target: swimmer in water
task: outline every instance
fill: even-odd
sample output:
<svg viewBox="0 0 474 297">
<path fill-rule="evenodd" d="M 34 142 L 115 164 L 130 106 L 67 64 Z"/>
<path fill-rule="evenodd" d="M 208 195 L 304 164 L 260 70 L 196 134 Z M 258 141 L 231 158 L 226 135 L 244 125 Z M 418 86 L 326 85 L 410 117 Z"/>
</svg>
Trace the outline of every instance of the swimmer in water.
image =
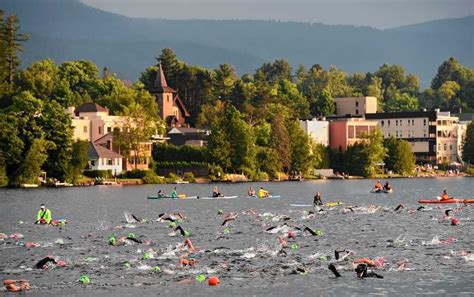
<svg viewBox="0 0 474 297">
<path fill-rule="evenodd" d="M 227 225 L 230 221 L 235 220 L 238 216 L 238 214 L 236 213 L 230 213 L 224 217 L 224 222 L 220 225 L 223 226 L 227 226 Z"/>
<path fill-rule="evenodd" d="M 399 204 L 394 210 L 394 212 L 400 212 L 406 207 L 402 204 Z"/>
</svg>

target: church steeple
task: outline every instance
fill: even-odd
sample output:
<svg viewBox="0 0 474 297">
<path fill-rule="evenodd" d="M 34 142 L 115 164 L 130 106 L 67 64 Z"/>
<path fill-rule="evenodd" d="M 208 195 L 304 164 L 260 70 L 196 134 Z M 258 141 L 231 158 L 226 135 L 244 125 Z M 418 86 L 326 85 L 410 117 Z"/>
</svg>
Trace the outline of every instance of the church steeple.
<svg viewBox="0 0 474 297">
<path fill-rule="evenodd" d="M 158 69 L 156 77 L 154 82 L 152 91 L 155 92 L 162 93 L 166 92 L 177 93 L 177 91 L 167 85 L 167 83 L 161 63 L 158 64 Z"/>
</svg>

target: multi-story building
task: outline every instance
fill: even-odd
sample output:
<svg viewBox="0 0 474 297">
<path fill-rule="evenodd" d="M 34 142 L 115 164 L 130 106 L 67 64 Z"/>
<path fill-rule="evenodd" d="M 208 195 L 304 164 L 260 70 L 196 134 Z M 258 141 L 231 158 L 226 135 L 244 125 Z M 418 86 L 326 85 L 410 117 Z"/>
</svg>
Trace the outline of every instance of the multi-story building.
<svg viewBox="0 0 474 297">
<path fill-rule="evenodd" d="M 377 113 L 377 97 L 346 97 L 344 98 L 334 98 L 336 105 L 336 115 L 340 116 L 355 115 L 364 115 L 367 113 Z"/>
<path fill-rule="evenodd" d="M 92 144 L 88 154 L 90 169 L 104 168 L 112 166 L 114 174 L 122 171 L 117 169 L 119 165 L 125 171 L 135 169 L 145 170 L 149 168 L 151 157 L 152 141 L 140 143 L 139 155 L 136 157 L 131 153 L 127 155 L 120 151 L 120 147 L 113 145 L 113 130 L 119 130 L 120 132 L 127 121 L 127 117 L 123 116 L 115 116 L 109 115 L 109 110 L 95 103 L 86 103 L 76 108 L 70 107 L 68 110 L 72 118 L 73 134 L 73 139 L 89 141 Z M 120 154 L 123 159 L 120 163 L 115 160 Z"/>
<path fill-rule="evenodd" d="M 343 151 L 346 151 L 347 147 L 356 143 L 362 140 L 362 136 L 372 133 L 377 129 L 377 121 L 366 120 L 366 119 L 360 116 L 359 117 L 351 116 L 346 116 L 342 117 L 331 117 L 329 124 L 329 146 L 334 149 L 341 147 Z"/>
<path fill-rule="evenodd" d="M 445 163 L 456 162 L 460 160 L 462 145 L 462 141 L 466 129 L 464 124 L 459 123 L 459 118 L 451 116 L 449 112 L 442 112 L 436 110 L 434 111 L 400 112 L 388 113 L 380 113 L 366 114 L 365 117 L 370 120 L 374 120 L 378 122 L 378 126 L 382 132 L 385 138 L 392 137 L 408 141 L 412 146 L 413 151 L 418 162 Z"/>
<path fill-rule="evenodd" d="M 324 118 L 318 119 L 314 118 L 310 120 L 300 120 L 300 126 L 305 132 L 308 135 L 317 143 L 327 146 L 329 145 L 329 122 Z"/>
</svg>

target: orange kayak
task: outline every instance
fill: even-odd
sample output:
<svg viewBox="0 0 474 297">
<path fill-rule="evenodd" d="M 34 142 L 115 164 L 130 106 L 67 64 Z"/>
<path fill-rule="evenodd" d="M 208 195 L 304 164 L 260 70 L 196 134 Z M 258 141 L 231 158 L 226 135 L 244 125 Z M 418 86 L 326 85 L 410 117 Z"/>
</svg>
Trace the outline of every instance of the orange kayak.
<svg viewBox="0 0 474 297">
<path fill-rule="evenodd" d="M 442 200 L 419 200 L 418 203 L 425 204 L 444 204 L 461 203 L 459 204 L 466 203 L 474 203 L 474 199 L 464 199 L 450 198 L 452 199 Z"/>
</svg>

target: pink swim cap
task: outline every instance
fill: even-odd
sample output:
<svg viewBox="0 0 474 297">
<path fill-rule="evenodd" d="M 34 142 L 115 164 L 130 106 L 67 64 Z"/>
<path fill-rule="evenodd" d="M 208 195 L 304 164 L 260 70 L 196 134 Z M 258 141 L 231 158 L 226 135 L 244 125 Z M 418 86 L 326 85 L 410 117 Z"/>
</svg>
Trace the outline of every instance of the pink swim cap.
<svg viewBox="0 0 474 297">
<path fill-rule="evenodd" d="M 453 218 L 451 222 L 451 225 L 458 225 L 459 224 L 459 220 L 457 218 Z"/>
<path fill-rule="evenodd" d="M 288 234 L 288 238 L 295 238 L 296 237 L 296 233 L 292 231 L 289 231 Z"/>
</svg>

